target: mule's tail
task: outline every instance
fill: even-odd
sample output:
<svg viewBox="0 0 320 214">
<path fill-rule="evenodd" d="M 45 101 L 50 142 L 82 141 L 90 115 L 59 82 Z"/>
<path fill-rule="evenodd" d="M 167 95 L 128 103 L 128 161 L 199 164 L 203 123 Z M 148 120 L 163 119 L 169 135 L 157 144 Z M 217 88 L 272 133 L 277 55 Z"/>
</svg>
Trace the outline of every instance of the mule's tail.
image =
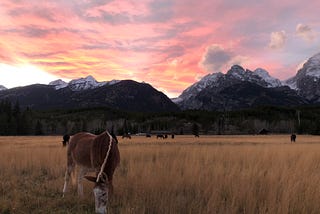
<svg viewBox="0 0 320 214">
<path fill-rule="evenodd" d="M 67 150 L 67 168 L 65 174 L 65 176 L 64 181 L 65 179 L 63 190 L 63 196 L 64 196 L 67 190 L 67 187 L 71 176 L 72 185 L 76 183 L 75 178 L 75 164 L 73 160 L 70 147 L 68 147 Z"/>
<path fill-rule="evenodd" d="M 67 134 L 66 133 L 63 137 L 63 141 L 62 142 L 64 148 L 69 142 L 70 136 Z"/>
</svg>

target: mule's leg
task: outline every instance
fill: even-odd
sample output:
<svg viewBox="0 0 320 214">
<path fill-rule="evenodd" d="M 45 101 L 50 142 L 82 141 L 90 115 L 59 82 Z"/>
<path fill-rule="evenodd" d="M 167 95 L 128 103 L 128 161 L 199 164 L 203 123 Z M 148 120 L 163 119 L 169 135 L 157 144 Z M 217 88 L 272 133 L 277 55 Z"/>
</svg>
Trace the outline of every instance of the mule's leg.
<svg viewBox="0 0 320 214">
<path fill-rule="evenodd" d="M 69 182 L 71 174 L 74 170 L 74 165 L 69 165 L 67 168 L 66 172 L 65 173 L 65 180 L 63 190 L 63 198 L 67 190 L 67 186 Z"/>
<path fill-rule="evenodd" d="M 112 197 L 114 190 L 113 185 L 113 181 L 112 183 L 113 179 L 113 175 L 112 174 L 114 173 L 112 173 L 108 175 L 108 193 L 110 197 Z"/>
<path fill-rule="evenodd" d="M 83 187 L 82 180 L 84 177 L 84 176 L 87 172 L 87 171 L 84 167 L 80 167 L 78 174 L 77 181 L 77 185 L 78 195 L 82 197 L 83 195 Z"/>
<path fill-rule="evenodd" d="M 109 180 L 108 187 L 108 193 L 110 196 L 111 198 L 114 192 L 114 190 L 112 180 Z"/>
</svg>

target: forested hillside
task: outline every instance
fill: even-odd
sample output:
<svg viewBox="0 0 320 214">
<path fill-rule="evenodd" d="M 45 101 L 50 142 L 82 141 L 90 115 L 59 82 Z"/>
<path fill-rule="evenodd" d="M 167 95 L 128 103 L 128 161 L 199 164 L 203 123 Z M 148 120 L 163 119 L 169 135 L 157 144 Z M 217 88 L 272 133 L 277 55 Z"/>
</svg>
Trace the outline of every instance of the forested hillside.
<svg viewBox="0 0 320 214">
<path fill-rule="evenodd" d="M 116 134 L 121 135 L 126 131 L 132 134 L 141 133 L 148 133 L 154 131 L 168 131 L 177 134 L 190 134 L 197 130 L 200 134 L 257 134 L 262 129 L 266 129 L 272 133 L 289 133 L 294 132 L 302 134 L 320 134 L 320 107 L 291 108 L 275 107 L 262 107 L 251 109 L 236 111 L 187 111 L 160 113 L 141 113 L 127 112 L 105 108 L 95 108 L 64 110 L 48 111 L 35 111 L 29 108 L 21 109 L 19 103 L 12 103 L 3 100 L 0 104 L 0 135 L 61 135 L 66 133 L 73 134 L 80 131 L 86 131 L 98 133 L 106 129 L 113 129 Z"/>
</svg>

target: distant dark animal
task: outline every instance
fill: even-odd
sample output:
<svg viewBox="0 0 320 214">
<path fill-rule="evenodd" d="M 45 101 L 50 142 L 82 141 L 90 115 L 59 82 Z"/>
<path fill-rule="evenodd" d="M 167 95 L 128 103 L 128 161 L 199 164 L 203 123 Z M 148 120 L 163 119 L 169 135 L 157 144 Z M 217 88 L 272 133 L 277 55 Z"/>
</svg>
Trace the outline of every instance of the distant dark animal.
<svg viewBox="0 0 320 214">
<path fill-rule="evenodd" d="M 174 135 L 173 133 L 171 136 L 171 137 L 173 140 L 175 136 Z"/>
<path fill-rule="evenodd" d="M 127 133 L 126 133 L 122 135 L 122 139 L 127 138 L 131 139 L 131 135 Z"/>
<path fill-rule="evenodd" d="M 195 137 L 199 137 L 199 134 L 195 134 Z"/>
<path fill-rule="evenodd" d="M 69 143 L 70 136 L 67 134 L 66 133 L 63 137 L 63 139 L 62 143 L 64 147 Z"/>
<path fill-rule="evenodd" d="M 162 134 L 157 134 L 157 139 L 160 138 L 165 139 L 165 136 Z"/>
<path fill-rule="evenodd" d="M 110 135 L 107 130 L 99 135 L 83 132 L 73 135 L 68 145 L 67 154 L 67 169 L 65 175 L 65 181 L 63 189 L 63 195 L 65 195 L 70 178 L 71 173 L 75 171 L 75 168 L 79 168 L 77 179 L 78 193 L 81 197 L 83 194 L 83 186 L 81 181 L 83 177 L 95 183 L 93 190 L 95 199 L 95 211 L 98 213 L 106 213 L 106 210 L 108 198 L 108 193 L 113 193 L 113 188 L 112 181 L 114 172 L 120 161 L 120 155 L 118 147 L 117 140 Z M 84 176 L 87 172 L 96 171 L 96 177 L 90 176 Z"/>
<path fill-rule="evenodd" d="M 151 138 L 151 134 L 146 134 L 147 139 L 148 138 Z"/>
<path fill-rule="evenodd" d="M 296 135 L 294 134 L 292 134 L 290 138 L 291 140 L 291 142 L 295 142 L 296 140 Z"/>
<path fill-rule="evenodd" d="M 261 135 L 265 135 L 269 134 L 270 131 L 266 129 L 262 128 L 264 129 L 262 129 L 257 133 Z"/>
</svg>

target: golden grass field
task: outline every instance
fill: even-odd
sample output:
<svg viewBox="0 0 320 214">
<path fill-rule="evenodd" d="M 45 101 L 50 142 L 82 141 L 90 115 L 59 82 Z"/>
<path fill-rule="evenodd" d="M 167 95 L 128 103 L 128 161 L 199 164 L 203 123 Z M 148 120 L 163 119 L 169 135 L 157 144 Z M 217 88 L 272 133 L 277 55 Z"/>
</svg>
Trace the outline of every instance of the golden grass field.
<svg viewBox="0 0 320 214">
<path fill-rule="evenodd" d="M 289 135 L 246 136 L 201 136 L 197 138 L 190 136 L 177 136 L 173 139 L 161 139 L 140 137 L 134 136 L 132 140 L 119 138 L 119 147 L 121 155 L 121 162 L 114 175 L 114 195 L 109 201 L 108 213 L 255 213 L 320 213 L 320 136 L 297 136 L 296 144 L 290 144 Z M 81 199 L 77 197 L 76 188 L 71 188 L 65 198 L 61 198 L 66 164 L 66 148 L 62 147 L 61 136 L 48 136 L 44 137 L 0 137 L 0 213 L 94 213 L 94 202 L 91 183 L 84 181 L 85 189 L 85 197 Z"/>
</svg>

